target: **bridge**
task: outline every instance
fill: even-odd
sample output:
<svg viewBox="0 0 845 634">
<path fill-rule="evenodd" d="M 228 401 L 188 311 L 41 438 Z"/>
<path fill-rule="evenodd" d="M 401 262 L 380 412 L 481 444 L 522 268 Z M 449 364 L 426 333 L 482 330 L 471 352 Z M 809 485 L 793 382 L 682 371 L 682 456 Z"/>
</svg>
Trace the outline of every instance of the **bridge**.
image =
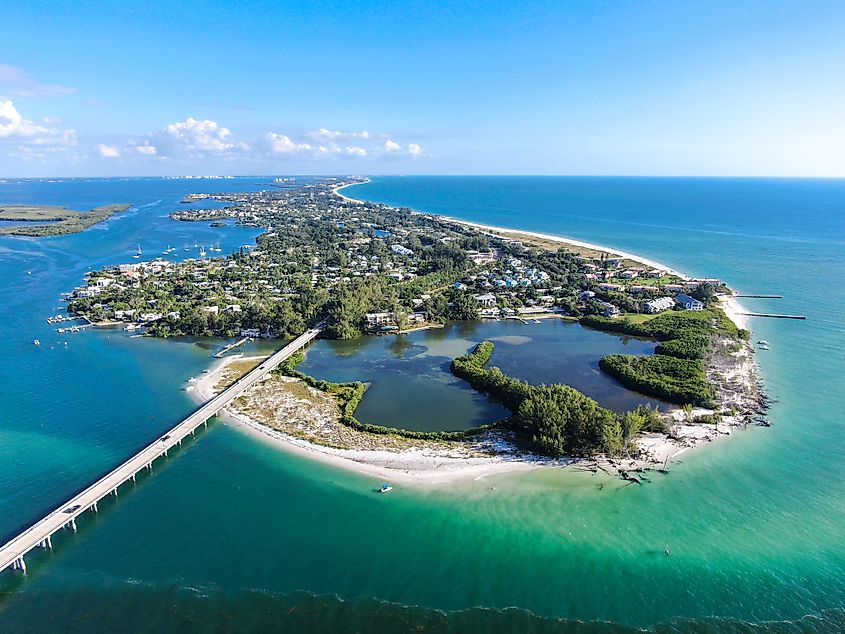
<svg viewBox="0 0 845 634">
<path fill-rule="evenodd" d="M 12 539 L 0 548 L 0 572 L 9 567 L 26 573 L 25 555 L 35 548 L 52 548 L 52 536 L 58 531 L 68 527 L 76 531 L 76 518 L 86 511 L 97 511 L 97 503 L 108 495 L 118 495 L 119 487 L 130 480 L 135 481 L 137 474 L 144 469 L 151 469 L 156 460 L 167 455 L 168 451 L 192 434 L 202 425 L 207 425 L 207 421 L 280 364 L 309 343 L 322 331 L 319 326 L 304 333 L 268 358 L 260 365 L 202 406 L 174 427 L 99 480 Z"/>
</svg>

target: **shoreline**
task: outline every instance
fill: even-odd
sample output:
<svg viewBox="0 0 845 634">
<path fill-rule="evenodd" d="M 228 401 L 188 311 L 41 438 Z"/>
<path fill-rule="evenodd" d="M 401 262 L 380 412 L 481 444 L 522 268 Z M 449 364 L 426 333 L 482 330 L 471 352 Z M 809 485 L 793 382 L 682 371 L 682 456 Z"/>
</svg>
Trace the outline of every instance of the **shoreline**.
<svg viewBox="0 0 845 634">
<path fill-rule="evenodd" d="M 635 458 L 611 458 L 600 456 L 585 458 L 570 457 L 555 459 L 531 453 L 518 448 L 501 432 L 489 432 L 472 441 L 441 444 L 411 441 L 405 449 L 352 449 L 327 446 L 297 437 L 259 421 L 230 405 L 220 412 L 219 417 L 227 423 L 279 449 L 341 469 L 395 484 L 420 487 L 442 486 L 506 474 L 525 473 L 542 467 L 583 471 L 621 481 L 641 481 L 636 474 L 665 469 L 670 462 L 691 449 L 729 435 L 742 425 L 739 420 L 724 419 L 719 428 L 698 424 L 684 424 L 682 410 L 673 410 L 675 439 L 663 434 L 642 434 L 636 442 L 643 454 Z M 206 402 L 217 393 L 216 386 L 224 377 L 227 367 L 235 362 L 251 361 L 257 364 L 267 357 L 234 355 L 214 361 L 207 373 L 197 380 L 191 393 L 197 402 Z M 250 389 L 258 389 L 273 376 L 269 375 Z M 693 415 L 710 414 L 711 410 L 695 409 Z"/>
<path fill-rule="evenodd" d="M 678 276 L 683 279 L 688 279 L 692 277 L 660 262 L 639 255 L 602 245 L 558 235 L 513 228 L 490 225 L 464 220 L 443 214 L 432 213 L 432 215 L 454 223 L 492 233 L 508 233 L 552 241 L 564 245 L 568 245 L 604 252 L 610 255 L 630 260 L 657 269 L 664 270 L 669 274 Z M 750 312 L 733 296 L 721 296 L 720 305 L 726 314 L 739 328 L 748 329 L 750 319 L 748 315 L 740 314 Z M 339 186 L 332 191 L 344 200 L 358 204 L 364 204 L 368 202 L 349 197 L 341 193 L 340 190 L 355 185 L 368 183 L 372 180 L 368 178 L 360 183 L 351 183 Z"/>
<path fill-rule="evenodd" d="M 604 252 L 609 255 L 633 261 L 656 269 L 660 269 L 684 279 L 692 277 L 682 273 L 666 265 L 650 259 L 644 258 L 638 255 L 601 245 L 557 235 L 518 229 L 489 225 L 467 221 L 444 215 L 440 215 L 440 217 L 451 222 L 492 233 L 508 233 L 552 241 L 565 245 L 569 245 Z"/>
<path fill-rule="evenodd" d="M 340 185 L 332 190 L 333 193 L 345 201 L 350 202 L 356 204 L 365 204 L 365 201 L 360 200 L 352 198 L 340 193 L 341 190 L 355 185 L 365 184 L 371 182 L 371 178 L 366 178 L 366 180 L 359 182 L 349 183 Z"/>
<path fill-rule="evenodd" d="M 431 213 L 430 215 L 458 224 L 493 233 L 499 232 L 514 233 L 536 238 L 543 239 L 593 250 L 605 252 L 610 255 L 634 261 L 656 269 L 664 270 L 668 273 L 686 279 L 691 279 L 688 275 L 684 274 L 669 266 L 637 255 L 606 246 L 562 236 L 514 228 L 510 228 L 493 225 L 489 225 L 460 219 L 440 213 Z M 341 185 L 331 190 L 343 200 L 357 204 L 365 204 L 367 201 L 352 198 L 341 193 L 341 190 L 354 185 L 365 184 L 372 181 L 368 177 L 365 181 Z"/>
<path fill-rule="evenodd" d="M 465 455 L 457 455 L 457 451 L 439 451 L 419 447 L 400 451 L 340 449 L 317 444 L 290 435 L 257 421 L 230 405 L 223 409 L 218 416 L 235 427 L 278 448 L 305 457 L 336 467 L 383 480 L 407 485 L 432 486 L 448 484 L 458 481 L 475 480 L 495 474 L 530 470 L 539 467 L 540 463 L 506 459 L 499 455 L 472 457 Z M 196 381 L 190 395 L 198 402 L 206 402 L 216 394 L 215 386 L 222 379 L 227 366 L 236 361 L 259 361 L 267 357 L 257 356 L 246 357 L 235 355 L 217 360 L 209 367 L 209 371 Z"/>
<path fill-rule="evenodd" d="M 444 485 L 458 481 L 511 472 L 523 472 L 543 466 L 570 467 L 603 472 L 612 477 L 638 481 L 629 471 L 663 470 L 671 460 L 693 448 L 731 434 L 735 429 L 748 425 L 741 415 L 726 416 L 716 426 L 688 422 L 681 408 L 670 410 L 673 438 L 665 434 L 643 434 L 635 441 L 643 454 L 637 458 L 613 459 L 607 457 L 550 459 L 519 450 L 500 432 L 492 432 L 468 443 L 439 447 L 423 442 L 403 448 L 363 449 L 331 447 L 291 435 L 248 416 L 233 405 L 221 411 L 221 417 L 244 430 L 293 453 L 344 469 L 396 483 L 424 486 Z M 445 220 L 484 231 L 539 238 L 559 243 L 603 252 L 673 274 L 684 279 L 689 277 L 659 262 L 630 253 L 587 242 L 544 233 L 512 229 L 459 220 L 451 217 L 438 215 Z M 195 385 L 194 396 L 207 401 L 215 394 L 215 387 L 223 378 L 226 368 L 234 361 L 260 360 L 261 357 L 236 356 L 220 358 Z M 733 378 L 747 391 L 742 398 L 754 399 L 749 395 L 759 380 L 752 347 L 746 342 Z M 719 296 L 719 305 L 738 328 L 747 328 L 750 319 L 741 312 L 747 312 L 733 296 Z M 339 192 L 357 182 L 334 187 L 333 193 L 348 202 L 364 204 Z M 693 411 L 694 416 L 712 414 L 713 410 L 699 408 Z M 252 388 L 258 390 L 269 377 Z M 309 408 L 306 404 L 300 404 L 300 410 Z M 726 398 L 730 395 L 722 389 Z"/>
</svg>

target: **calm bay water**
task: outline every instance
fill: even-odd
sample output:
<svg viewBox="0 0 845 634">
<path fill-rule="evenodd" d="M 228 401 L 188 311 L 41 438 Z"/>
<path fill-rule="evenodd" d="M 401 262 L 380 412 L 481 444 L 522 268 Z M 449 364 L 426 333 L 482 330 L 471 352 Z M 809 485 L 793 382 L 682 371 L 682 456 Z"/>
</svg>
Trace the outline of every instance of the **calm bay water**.
<svg viewBox="0 0 845 634">
<path fill-rule="evenodd" d="M 604 406 L 619 411 L 632 409 L 641 404 L 660 404 L 624 388 L 598 369 L 599 358 L 609 354 L 652 354 L 656 343 L 594 331 L 574 323 L 551 319 L 539 324 L 525 324 L 514 320 L 450 323 L 445 328 L 420 331 L 400 336 L 366 337 L 350 341 L 320 341 L 310 348 L 301 370 L 318 378 L 339 382 L 362 381 L 371 383 L 356 413 L 361 422 L 425 431 L 442 431 L 466 429 L 494 422 L 509 415 L 508 410 L 494 404 L 449 372 L 450 361 L 485 340 L 494 341 L 495 349 L 491 363 L 511 375 L 534 384 L 558 382 L 574 386 L 596 399 Z"/>
<path fill-rule="evenodd" d="M 286 626 L 317 631 L 400 631 L 414 626 L 426 631 L 618 631 L 621 625 L 672 631 L 752 631 L 748 623 L 765 623 L 771 631 L 841 631 L 845 626 L 845 476 L 841 378 L 845 371 L 845 330 L 839 281 L 845 277 L 845 182 L 792 180 L 505 178 L 414 178 L 384 178 L 347 190 L 347 194 L 493 224 L 571 236 L 640 253 L 692 274 L 720 276 L 740 291 L 784 294 L 784 300 L 745 300 L 755 310 L 808 314 L 806 322 L 755 319 L 751 328 L 773 348 L 759 359 L 773 398 L 772 429 L 753 429 L 686 456 L 671 472 L 637 488 L 584 473 L 542 471 L 470 482 L 441 491 L 398 489 L 389 496 L 374 496 L 372 480 L 295 457 L 218 423 L 95 516 L 86 516 L 78 534 L 57 539 L 55 552 L 30 556 L 30 575 L 0 578 L 0 630 L 178 630 L 216 627 L 222 630 Z M 42 320 L 58 307 L 58 294 L 79 283 L 86 269 L 127 260 L 138 243 L 147 254 L 172 246 L 220 243 L 225 252 L 253 240 L 252 230 L 170 222 L 166 217 L 186 192 L 264 188 L 268 180 L 187 181 L 127 180 L 0 182 L 0 201 L 66 205 L 77 208 L 127 201 L 138 208 L 80 235 L 42 240 L 0 238 L 0 324 L 0 532 L 7 536 L 56 505 L 193 408 L 182 387 L 207 365 L 216 342 L 132 340 L 117 332 L 100 331 L 60 337 Z"/>
</svg>

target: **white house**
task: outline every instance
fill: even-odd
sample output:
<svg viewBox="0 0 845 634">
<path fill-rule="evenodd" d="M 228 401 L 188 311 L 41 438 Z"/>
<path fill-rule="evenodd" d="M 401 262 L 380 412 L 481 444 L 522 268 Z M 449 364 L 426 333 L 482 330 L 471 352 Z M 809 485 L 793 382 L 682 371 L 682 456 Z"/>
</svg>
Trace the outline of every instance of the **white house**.
<svg viewBox="0 0 845 634">
<path fill-rule="evenodd" d="M 476 295 L 475 299 L 479 306 L 490 307 L 495 306 L 497 302 L 495 295 L 488 293 L 489 294 Z"/>
<path fill-rule="evenodd" d="M 645 313 L 654 314 L 662 312 L 671 308 L 675 305 L 675 301 L 670 297 L 666 296 L 651 300 L 645 303 L 644 307 Z"/>
<path fill-rule="evenodd" d="M 687 310 L 692 310 L 699 311 L 704 309 L 704 304 L 700 301 L 688 295 L 682 293 L 677 295 L 675 299 L 676 303 L 680 305 Z"/>
<path fill-rule="evenodd" d="M 601 314 L 605 317 L 615 317 L 619 316 L 621 312 L 618 307 L 610 303 L 606 302 L 597 302 L 601 308 Z"/>
</svg>

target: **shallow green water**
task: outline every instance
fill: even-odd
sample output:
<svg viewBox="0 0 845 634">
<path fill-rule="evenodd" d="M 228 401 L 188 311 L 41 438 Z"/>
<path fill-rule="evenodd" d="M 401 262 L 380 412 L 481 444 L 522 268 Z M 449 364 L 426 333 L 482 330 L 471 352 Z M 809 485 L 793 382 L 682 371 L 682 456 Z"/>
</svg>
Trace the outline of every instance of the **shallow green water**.
<svg viewBox="0 0 845 634">
<path fill-rule="evenodd" d="M 845 183 L 825 181 L 768 181 L 572 179 L 530 181 L 531 196 L 520 179 L 487 180 L 479 190 L 467 179 L 405 179 L 400 195 L 371 187 L 373 197 L 427 208 L 424 198 L 436 195 L 472 220 L 485 217 L 468 203 L 489 204 L 490 223 L 506 224 L 496 213 L 511 213 L 511 225 L 564 233 L 635 250 L 689 272 L 721 276 L 744 291 L 784 293 L 783 302 L 759 301 L 754 308 L 808 314 L 808 322 L 754 321 L 755 337 L 770 340 L 773 350 L 760 358 L 769 391 L 775 398 L 772 429 L 752 429 L 684 456 L 667 477 L 656 475 L 644 486 L 627 485 L 588 473 L 545 471 L 472 481 L 443 490 L 397 489 L 387 497 L 372 493 L 379 482 L 297 457 L 217 423 L 96 516 L 86 516 L 77 534 L 56 539 L 55 552 L 31 556 L 29 577 L 2 576 L 0 630 L 41 631 L 47 627 L 78 631 L 290 628 L 312 631 L 626 631 L 620 624 L 663 631 L 752 632 L 751 622 L 773 631 L 843 631 L 845 598 L 845 472 L 842 428 L 845 325 L 839 314 L 842 294 L 831 281 L 845 276 Z M 0 343 L 4 396 L 0 409 L 0 522 L 8 533 L 49 509 L 192 408 L 181 387 L 210 360 L 210 350 L 188 342 L 134 341 L 106 333 L 84 333 L 67 350 L 31 347 L 33 337 L 48 339 L 41 317 L 51 313 L 57 293 L 76 282 L 90 262 L 120 261 L 141 233 L 164 232 L 163 203 L 95 233 L 41 243 L 2 240 L 0 288 L 10 333 Z M 150 192 L 150 202 L 177 195 Z M 640 225 L 629 222 L 636 208 Z"/>
</svg>

